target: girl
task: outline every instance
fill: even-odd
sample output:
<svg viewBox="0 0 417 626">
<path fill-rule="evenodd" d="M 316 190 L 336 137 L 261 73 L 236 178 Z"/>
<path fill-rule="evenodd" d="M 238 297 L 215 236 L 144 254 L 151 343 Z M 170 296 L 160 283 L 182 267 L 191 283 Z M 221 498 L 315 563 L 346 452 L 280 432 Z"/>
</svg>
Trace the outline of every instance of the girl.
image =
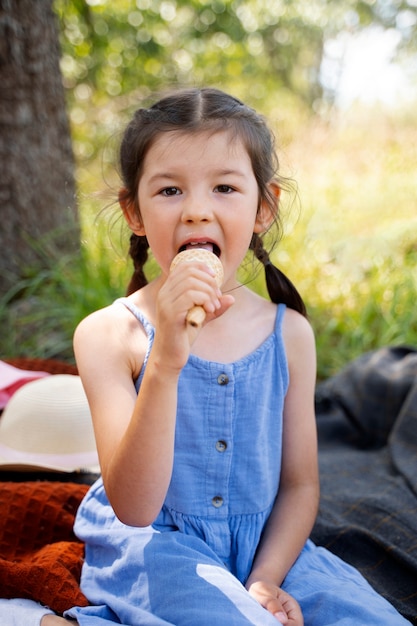
<svg viewBox="0 0 417 626">
<path fill-rule="evenodd" d="M 102 475 L 87 495 L 77 514 L 76 531 L 87 547 L 81 587 L 92 605 L 67 612 L 82 626 L 116 624 L 155 626 L 310 625 L 397 625 L 409 623 L 373 591 L 357 571 L 308 539 L 316 515 L 319 495 L 314 407 L 315 344 L 302 299 L 288 279 L 271 264 L 261 238 L 277 220 L 282 181 L 278 178 L 272 137 L 262 117 L 239 101 L 215 89 L 191 89 L 167 96 L 148 109 L 138 110 L 124 135 L 120 153 L 123 184 L 118 200 L 131 231 L 131 252 L 135 268 L 128 295 L 80 323 L 74 341 L 77 362 L 92 412 Z M 264 264 L 271 301 L 267 301 L 239 283 L 236 275 L 248 249 Z M 221 291 L 209 266 L 200 261 L 180 264 L 170 273 L 171 262 L 180 250 L 204 248 L 219 256 L 225 273 Z M 149 246 L 162 272 L 148 285 L 143 272 Z M 192 327 L 185 318 L 194 305 L 202 306 L 207 317 L 202 327 Z"/>
</svg>

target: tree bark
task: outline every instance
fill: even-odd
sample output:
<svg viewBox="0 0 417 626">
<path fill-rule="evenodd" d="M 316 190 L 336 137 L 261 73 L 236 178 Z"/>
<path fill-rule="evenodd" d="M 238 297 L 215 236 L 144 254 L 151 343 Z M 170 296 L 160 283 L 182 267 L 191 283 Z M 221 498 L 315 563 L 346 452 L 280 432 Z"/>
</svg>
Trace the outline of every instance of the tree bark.
<svg viewBox="0 0 417 626">
<path fill-rule="evenodd" d="M 32 243 L 41 240 L 41 248 L 47 234 L 55 249 L 65 252 L 79 247 L 79 236 L 72 148 L 59 62 L 60 56 L 57 21 L 52 9 L 52 0 L 0 0 L 0 231 L 0 294 L 10 287 L 39 256 Z"/>
</svg>

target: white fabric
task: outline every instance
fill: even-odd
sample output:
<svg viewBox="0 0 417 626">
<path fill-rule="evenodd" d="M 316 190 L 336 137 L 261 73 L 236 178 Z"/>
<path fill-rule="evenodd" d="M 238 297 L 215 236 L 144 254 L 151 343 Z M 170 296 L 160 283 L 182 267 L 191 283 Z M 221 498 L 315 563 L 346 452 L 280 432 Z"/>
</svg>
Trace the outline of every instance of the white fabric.
<svg viewBox="0 0 417 626">
<path fill-rule="evenodd" d="M 51 610 L 43 606 L 38 603 L 28 599 L 0 599 L 0 622 L 1 626 L 40 626 L 41 620 L 46 614 L 55 614 Z"/>
</svg>

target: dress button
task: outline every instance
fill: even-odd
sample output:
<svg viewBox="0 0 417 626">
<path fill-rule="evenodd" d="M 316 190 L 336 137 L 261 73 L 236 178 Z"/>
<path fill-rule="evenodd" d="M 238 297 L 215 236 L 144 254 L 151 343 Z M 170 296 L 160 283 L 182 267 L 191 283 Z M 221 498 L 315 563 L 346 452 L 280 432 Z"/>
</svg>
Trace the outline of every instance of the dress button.
<svg viewBox="0 0 417 626">
<path fill-rule="evenodd" d="M 220 496 L 216 496 L 212 498 L 212 505 L 217 508 L 219 508 L 223 505 L 224 501 L 222 497 Z"/>
<path fill-rule="evenodd" d="M 228 376 L 225 374 L 223 373 L 219 375 L 217 379 L 218 384 L 223 386 L 228 384 L 229 380 Z"/>
<path fill-rule="evenodd" d="M 226 442 L 222 440 L 218 440 L 216 443 L 216 450 L 221 453 L 225 452 L 227 448 L 227 444 Z"/>
</svg>

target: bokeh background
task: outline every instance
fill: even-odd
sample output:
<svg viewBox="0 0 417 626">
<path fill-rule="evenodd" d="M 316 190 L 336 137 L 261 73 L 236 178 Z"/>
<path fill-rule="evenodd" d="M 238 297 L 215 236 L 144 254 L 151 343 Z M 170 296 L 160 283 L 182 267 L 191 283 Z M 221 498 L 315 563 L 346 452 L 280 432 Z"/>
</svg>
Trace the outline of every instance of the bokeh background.
<svg viewBox="0 0 417 626">
<path fill-rule="evenodd" d="M 170 88 L 209 85 L 219 87 L 243 99 L 266 116 L 276 135 L 282 174 L 294 180 L 294 191 L 282 199 L 284 235 L 274 253 L 274 260 L 293 281 L 304 297 L 317 338 L 319 379 L 328 378 L 361 353 L 386 345 L 417 345 L 417 106 L 417 0 L 309 0 L 188 0 L 40 0 L 36 3 L 20 0 L 13 10 L 8 2 L 0 2 L 0 24 L 9 46 L 19 36 L 33 56 L 51 53 L 51 44 L 42 53 L 42 44 L 31 44 L 26 19 L 33 25 L 49 23 L 58 61 L 48 72 L 57 75 L 57 86 L 43 99 L 50 101 L 62 87 L 67 125 L 58 129 L 58 148 L 69 145 L 70 157 L 64 186 L 69 192 L 74 228 L 66 229 L 62 244 L 62 227 L 53 224 L 37 229 L 42 214 L 58 215 L 64 187 L 58 183 L 49 184 L 52 195 L 37 208 L 33 196 L 28 210 L 13 202 L 13 215 L 35 215 L 36 225 L 25 229 L 23 222 L 8 232 L 3 219 L 2 260 L 3 287 L 0 296 L 0 337 L 2 358 L 13 356 L 52 357 L 72 361 L 72 334 L 79 319 L 124 293 L 131 270 L 127 254 L 128 235 L 116 206 L 118 183 L 116 159 L 119 135 L 134 110 Z M 0 98 L 0 126 L 10 139 L 1 143 L 0 160 L 9 164 L 21 117 L 19 104 L 7 102 L 5 87 Z M 4 57 L 16 66 L 3 84 L 10 88 L 19 71 L 28 73 L 28 64 L 3 46 Z M 9 195 L 16 199 L 23 178 L 21 169 L 13 194 L 0 194 L 0 206 L 4 217 L 11 208 Z M 31 189 L 38 198 L 56 168 L 49 166 L 49 177 L 33 176 Z M 266 293 L 261 271 L 243 276 L 256 291 Z M 42 123 L 42 106 L 29 108 L 39 128 Z M 33 154 L 33 144 L 24 145 L 25 155 Z M 151 278 L 156 270 L 151 260 L 147 271 Z M 44 132 L 42 142 L 54 120 L 51 116 Z"/>
</svg>

